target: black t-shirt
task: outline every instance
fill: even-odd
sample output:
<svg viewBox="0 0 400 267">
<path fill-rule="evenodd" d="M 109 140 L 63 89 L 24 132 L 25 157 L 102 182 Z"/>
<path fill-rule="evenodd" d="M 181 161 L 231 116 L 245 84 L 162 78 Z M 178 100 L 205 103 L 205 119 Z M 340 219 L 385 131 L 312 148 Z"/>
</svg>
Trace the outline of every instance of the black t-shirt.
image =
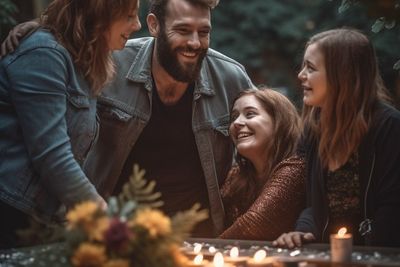
<svg viewBox="0 0 400 267">
<path fill-rule="evenodd" d="M 192 207 L 195 202 L 200 203 L 203 208 L 209 208 L 208 195 L 203 172 L 192 128 L 192 117 L 193 85 L 189 87 L 181 98 L 175 105 L 167 106 L 162 103 L 158 95 L 156 88 L 154 87 L 152 99 L 152 111 L 151 118 L 138 139 L 125 163 L 119 180 L 115 189 L 114 194 L 118 194 L 121 190 L 122 185 L 126 183 L 132 172 L 132 167 L 134 163 L 138 163 L 141 168 L 146 170 L 146 179 L 156 181 L 156 191 L 161 192 L 164 205 L 161 209 L 170 216 L 179 211 L 186 210 Z M 195 230 L 192 236 L 207 237 L 212 236 L 211 220 L 200 224 Z"/>
</svg>

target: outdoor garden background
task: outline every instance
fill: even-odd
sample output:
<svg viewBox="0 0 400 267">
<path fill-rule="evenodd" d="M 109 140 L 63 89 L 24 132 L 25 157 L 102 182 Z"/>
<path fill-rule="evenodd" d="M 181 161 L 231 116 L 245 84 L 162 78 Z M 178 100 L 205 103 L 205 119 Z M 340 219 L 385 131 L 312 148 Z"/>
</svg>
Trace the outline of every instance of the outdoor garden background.
<svg viewBox="0 0 400 267">
<path fill-rule="evenodd" d="M 213 11 L 212 20 L 211 47 L 237 60 L 245 66 L 250 76 L 256 85 L 263 84 L 279 89 L 285 93 L 300 107 L 302 94 L 297 79 L 297 73 L 300 67 L 304 45 L 309 36 L 326 29 L 345 26 L 353 27 L 361 30 L 368 34 L 375 46 L 378 54 L 381 71 L 386 84 L 400 107 L 400 0 L 263 0 L 221 0 L 219 6 Z M 4 39 L 11 27 L 17 23 L 37 17 L 43 9 L 52 0 L 0 0 L 0 40 Z M 141 14 L 142 30 L 132 37 L 148 36 L 145 18 L 147 11 L 147 0 L 141 0 Z M 393 68 L 397 62 L 397 69 Z"/>
</svg>

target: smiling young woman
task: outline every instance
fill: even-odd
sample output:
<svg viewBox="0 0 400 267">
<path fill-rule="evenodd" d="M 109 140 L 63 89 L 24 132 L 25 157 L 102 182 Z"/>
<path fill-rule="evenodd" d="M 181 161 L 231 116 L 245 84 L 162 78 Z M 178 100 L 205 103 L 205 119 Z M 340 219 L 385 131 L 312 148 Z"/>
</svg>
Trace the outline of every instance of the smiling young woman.
<svg viewBox="0 0 400 267">
<path fill-rule="evenodd" d="M 304 190 L 305 165 L 303 159 L 295 155 L 296 146 L 300 133 L 300 118 L 293 104 L 283 95 L 270 89 L 263 89 L 257 90 L 248 90 L 240 94 L 234 102 L 231 114 L 230 135 L 236 148 L 236 164 L 231 170 L 221 190 L 226 212 L 226 230 L 222 233 L 221 238 L 236 239 L 273 240 L 283 231 L 289 231 L 293 229 L 295 221 L 305 203 Z"/>
<path fill-rule="evenodd" d="M 304 90 L 304 105 L 303 110 L 304 132 L 299 151 L 305 155 L 307 166 L 307 207 L 301 214 L 296 225 L 296 232 L 284 234 L 275 242 L 276 245 L 292 247 L 301 245 L 303 241 L 329 242 L 329 234 L 335 232 L 343 225 L 353 234 L 355 245 L 400 246 L 400 150 L 400 112 L 387 103 L 387 99 L 380 75 L 374 48 L 366 35 L 354 29 L 334 29 L 317 34 L 310 39 L 306 46 L 303 68 L 299 74 Z"/>
</svg>

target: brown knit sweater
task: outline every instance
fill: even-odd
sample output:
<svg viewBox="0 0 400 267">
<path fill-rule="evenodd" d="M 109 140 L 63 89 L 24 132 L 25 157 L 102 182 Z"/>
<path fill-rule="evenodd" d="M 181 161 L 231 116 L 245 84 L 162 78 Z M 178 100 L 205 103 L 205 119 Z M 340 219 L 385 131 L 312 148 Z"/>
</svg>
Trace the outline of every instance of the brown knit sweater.
<svg viewBox="0 0 400 267">
<path fill-rule="evenodd" d="M 233 204 L 224 206 L 228 223 L 232 223 L 220 236 L 220 238 L 231 239 L 264 240 L 274 240 L 284 232 L 293 231 L 295 222 L 305 206 L 305 160 L 297 156 L 294 156 L 281 161 L 274 170 L 271 176 L 266 182 L 259 195 L 254 202 L 247 210 L 241 210 L 241 203 L 243 202 L 240 198 Z M 231 190 L 232 175 L 229 174 L 221 190 L 222 198 L 228 195 L 229 190 Z M 230 173 L 231 174 L 236 170 L 232 169 Z"/>
</svg>

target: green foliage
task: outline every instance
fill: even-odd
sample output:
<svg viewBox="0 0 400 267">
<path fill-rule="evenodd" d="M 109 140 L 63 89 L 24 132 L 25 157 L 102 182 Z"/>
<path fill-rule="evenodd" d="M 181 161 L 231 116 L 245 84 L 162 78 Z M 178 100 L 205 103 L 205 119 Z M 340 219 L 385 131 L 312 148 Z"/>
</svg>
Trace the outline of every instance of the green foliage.
<svg viewBox="0 0 400 267">
<path fill-rule="evenodd" d="M 155 183 L 154 181 L 147 182 L 144 177 L 145 173 L 145 170 L 140 170 L 138 165 L 136 163 L 133 167 L 133 172 L 129 179 L 129 181 L 123 186 L 122 191 L 118 197 L 118 203 L 121 208 L 121 211 L 127 213 L 132 210 L 138 206 L 137 208 L 146 207 L 157 208 L 162 207 L 163 203 L 160 199 L 161 195 L 162 194 L 158 192 L 154 193 Z M 125 207 L 121 205 L 129 205 Z"/>
<path fill-rule="evenodd" d="M 6 29 L 16 24 L 16 20 L 11 16 L 18 11 L 16 5 L 10 0 L 0 0 L 0 37 L 2 40 L 6 33 L 7 35 Z"/>
<path fill-rule="evenodd" d="M 366 6 L 368 16 L 375 19 L 375 21 L 370 28 L 373 33 L 380 33 L 386 30 L 393 30 L 397 25 L 399 29 L 400 19 L 400 0 L 376 0 L 372 1 L 368 0 L 342 0 L 341 4 L 338 10 L 340 14 L 341 13 L 345 12 L 351 7 L 362 5 Z M 400 60 L 393 64 L 393 69 L 400 70 Z M 400 33 L 397 28 L 397 37 L 400 37 Z"/>
<path fill-rule="evenodd" d="M 174 233 L 176 233 L 176 237 L 179 238 L 177 241 L 180 242 L 184 240 L 184 239 L 188 237 L 188 233 L 193 229 L 196 224 L 208 218 L 208 214 L 207 210 L 200 210 L 200 204 L 195 204 L 191 209 L 177 213 L 172 219 L 172 228 Z"/>
</svg>

